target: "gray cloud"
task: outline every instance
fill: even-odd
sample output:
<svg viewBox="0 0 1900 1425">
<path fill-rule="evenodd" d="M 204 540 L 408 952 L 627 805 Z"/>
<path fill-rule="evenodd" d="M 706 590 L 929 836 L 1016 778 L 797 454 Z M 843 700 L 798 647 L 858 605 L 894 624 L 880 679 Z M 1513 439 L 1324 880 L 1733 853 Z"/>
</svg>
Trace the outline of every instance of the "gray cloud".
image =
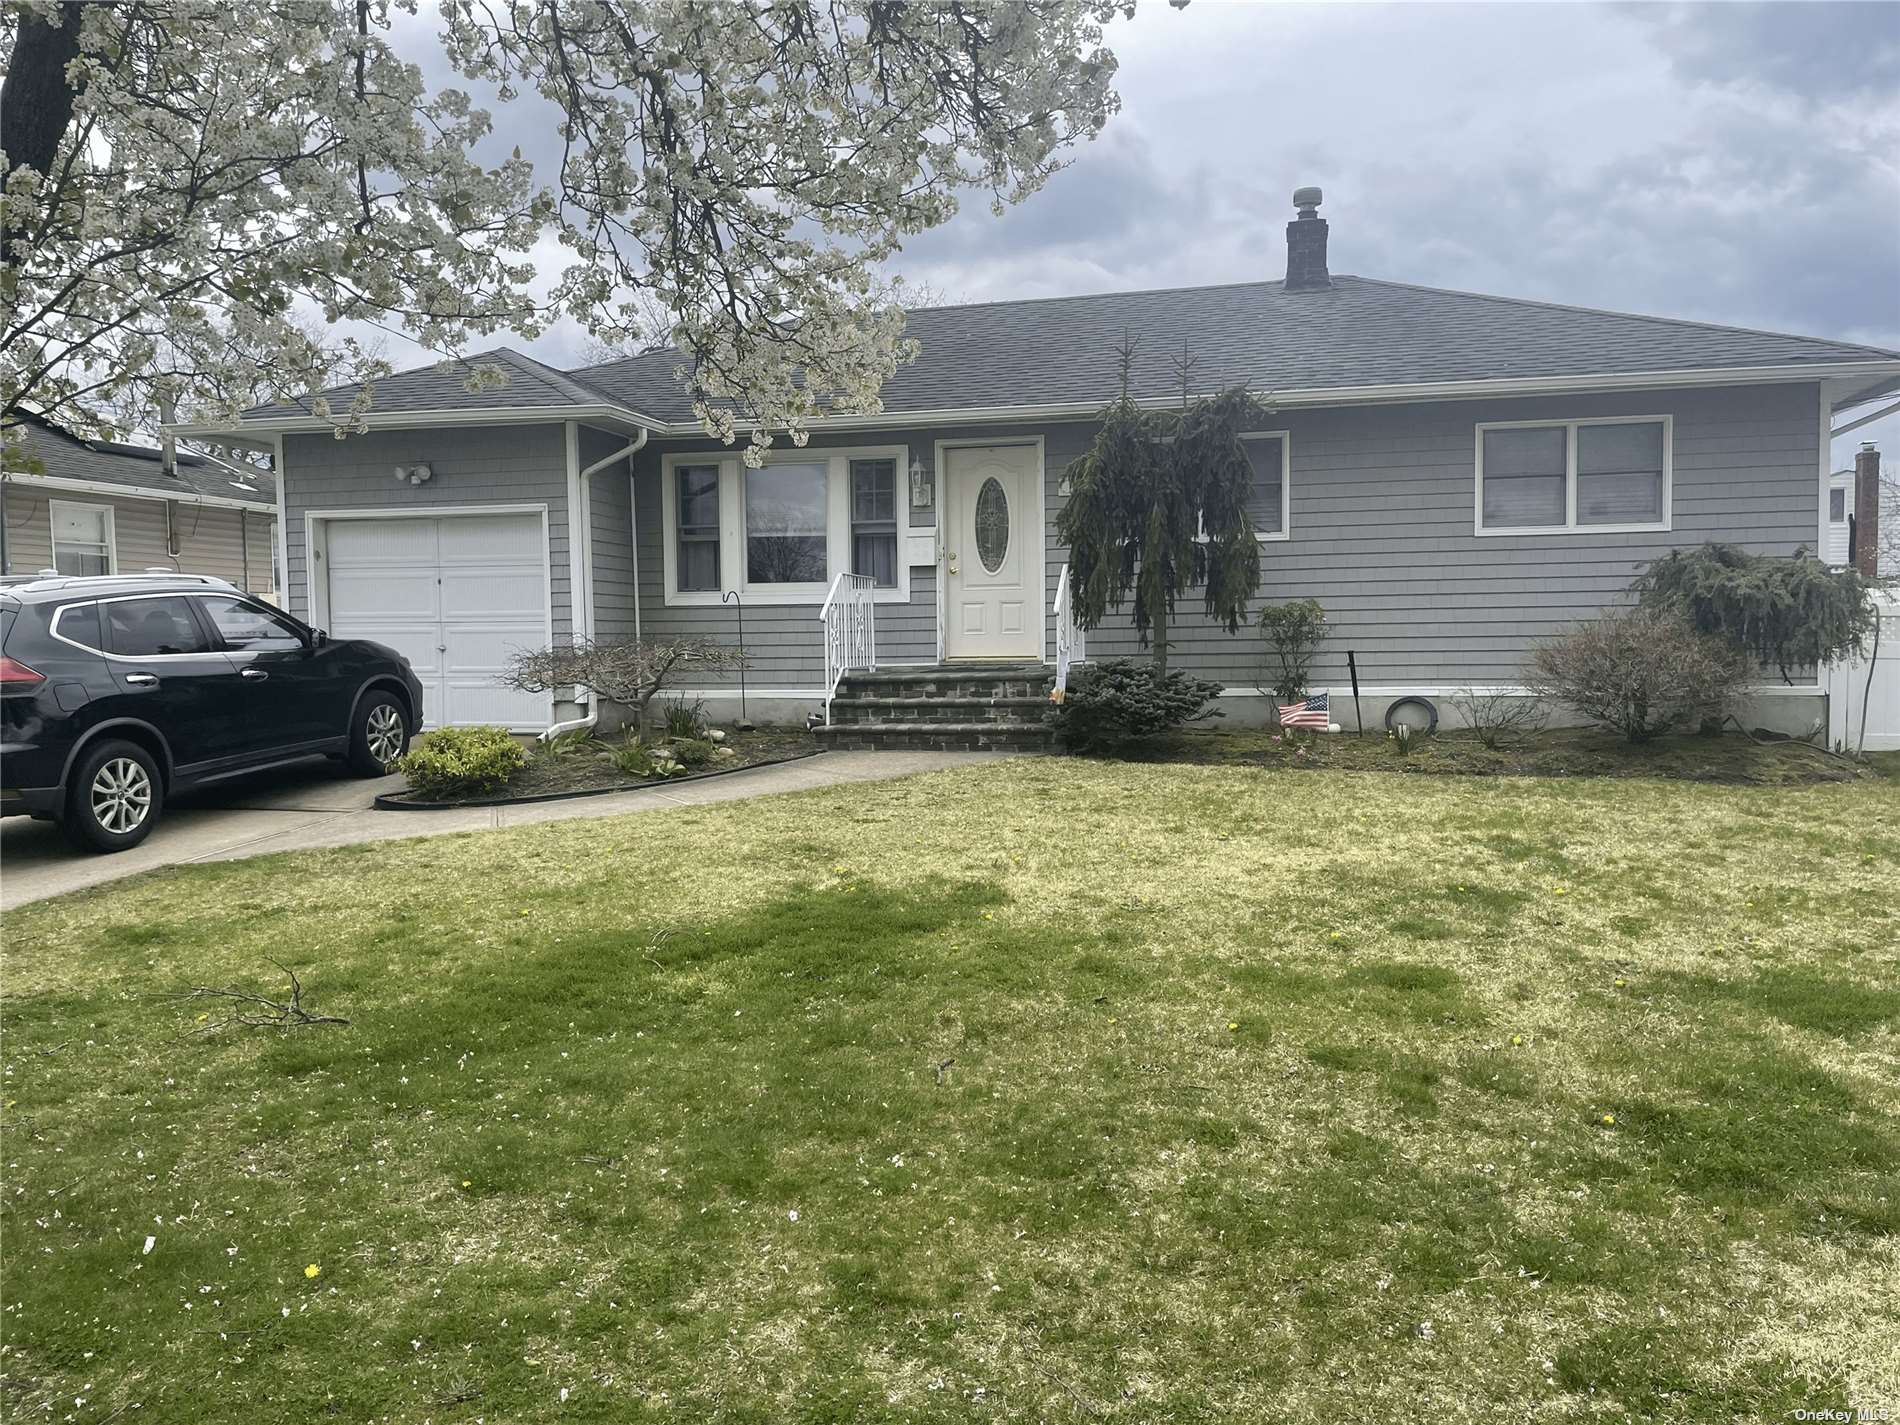
<svg viewBox="0 0 1900 1425">
<path fill-rule="evenodd" d="M 1855 3 L 1851 0 L 1819 0 L 1815 3 L 1755 3 L 1636 5 L 1628 8 L 1631 16 L 1654 28 L 1656 39 L 1676 70 L 1688 79 L 1725 85 L 1759 84 L 1816 102 L 1835 102 L 1846 96 L 1873 95 L 1891 97 L 1900 85 L 1900 7 L 1887 3 Z"/>
<path fill-rule="evenodd" d="M 893 269 L 953 302 L 1262 279 L 1280 275 L 1293 186 L 1324 184 L 1335 270 L 1413 282 L 1900 346 L 1900 5 L 1825 4 L 1652 6 L 1528 5 L 1279 6 L 1206 4 L 1179 13 L 1156 4 L 1108 33 L 1122 64 L 1123 113 L 1038 195 L 997 219 L 975 198 L 950 225 L 911 241 Z M 497 143 L 521 143 L 549 178 L 559 148 L 549 105 L 527 98 L 497 112 Z M 547 360 L 573 360 L 580 334 L 558 326 L 532 348 Z M 1867 429 L 1886 442 L 1900 437 L 1886 422 Z"/>
</svg>

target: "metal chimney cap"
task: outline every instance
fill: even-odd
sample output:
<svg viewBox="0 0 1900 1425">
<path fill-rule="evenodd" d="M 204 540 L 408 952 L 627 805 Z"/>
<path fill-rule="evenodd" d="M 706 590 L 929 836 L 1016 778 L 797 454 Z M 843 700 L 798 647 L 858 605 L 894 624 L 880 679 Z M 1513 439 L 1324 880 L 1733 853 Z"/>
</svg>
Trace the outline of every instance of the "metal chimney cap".
<svg viewBox="0 0 1900 1425">
<path fill-rule="evenodd" d="M 1295 190 L 1293 194 L 1293 203 L 1302 216 L 1312 216 L 1314 211 L 1323 201 L 1322 189 L 1317 186 L 1305 186 Z"/>
</svg>

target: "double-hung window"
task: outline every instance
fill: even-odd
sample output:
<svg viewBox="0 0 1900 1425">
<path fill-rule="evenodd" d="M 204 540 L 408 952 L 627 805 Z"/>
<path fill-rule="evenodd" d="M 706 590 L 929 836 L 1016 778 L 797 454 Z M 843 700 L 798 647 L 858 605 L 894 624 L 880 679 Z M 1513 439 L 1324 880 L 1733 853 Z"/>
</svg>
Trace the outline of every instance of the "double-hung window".
<svg viewBox="0 0 1900 1425">
<path fill-rule="evenodd" d="M 851 503 L 852 573 L 870 576 L 877 587 L 892 588 L 897 587 L 897 465 L 892 458 L 851 460 L 850 465 Z"/>
<path fill-rule="evenodd" d="M 1667 530 L 1671 519 L 1671 419 L 1664 416 L 1540 422 L 1485 423 L 1477 426 L 1477 504 L 1474 529 L 1480 534 L 1515 534 Z"/>
<path fill-rule="evenodd" d="M 902 481 L 910 456 L 902 446 L 843 449 L 807 449 L 771 453 L 760 467 L 748 467 L 736 455 L 683 453 L 664 457 L 662 471 L 666 599 L 669 604 L 714 604 L 724 591 L 737 590 L 753 603 L 820 604 L 837 575 L 853 572 L 871 577 L 881 600 L 908 598 L 906 493 Z"/>
<path fill-rule="evenodd" d="M 715 464 L 677 466 L 671 473 L 676 485 L 678 587 L 684 591 L 720 591 L 719 465 Z"/>
<path fill-rule="evenodd" d="M 113 509 L 108 505 L 52 500 L 49 504 L 50 528 L 54 567 L 59 574 L 71 576 L 105 575 L 115 572 L 116 559 Z"/>
</svg>

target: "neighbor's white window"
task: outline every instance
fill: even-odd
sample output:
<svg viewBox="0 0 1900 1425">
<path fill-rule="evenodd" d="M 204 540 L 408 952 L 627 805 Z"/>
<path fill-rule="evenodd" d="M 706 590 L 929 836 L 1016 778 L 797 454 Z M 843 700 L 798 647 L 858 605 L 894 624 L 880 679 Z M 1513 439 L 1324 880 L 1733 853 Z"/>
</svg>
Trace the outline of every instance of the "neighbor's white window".
<svg viewBox="0 0 1900 1425">
<path fill-rule="evenodd" d="M 110 506 L 53 500 L 49 502 L 53 564 L 58 573 L 71 576 L 112 574 L 116 571 L 114 512 Z"/>
<path fill-rule="evenodd" d="M 1671 519 L 1671 417 L 1663 416 L 1544 422 L 1485 423 L 1477 426 L 1477 505 L 1475 525 L 1478 534 L 1511 534 L 1667 530 Z"/>
<path fill-rule="evenodd" d="M 669 454 L 662 463 L 666 598 L 669 605 L 714 604 L 725 590 L 737 589 L 750 603 L 820 604 L 838 573 L 853 572 L 871 575 L 883 600 L 908 599 L 908 569 L 901 557 L 908 508 L 899 481 L 909 462 L 904 446 L 865 449 L 792 451 L 773 455 L 756 470 L 727 455 Z"/>
</svg>

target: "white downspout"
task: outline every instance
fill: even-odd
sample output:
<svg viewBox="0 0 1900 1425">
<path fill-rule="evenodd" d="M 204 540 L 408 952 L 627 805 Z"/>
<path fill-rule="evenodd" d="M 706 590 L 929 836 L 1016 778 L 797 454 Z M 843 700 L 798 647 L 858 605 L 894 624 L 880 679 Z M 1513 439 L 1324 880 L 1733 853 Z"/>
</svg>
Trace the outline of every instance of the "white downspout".
<svg viewBox="0 0 1900 1425">
<path fill-rule="evenodd" d="M 603 469 L 635 454 L 646 445 L 650 433 L 644 428 L 630 444 L 584 468 L 579 467 L 577 423 L 567 422 L 566 432 L 569 477 L 570 601 L 571 638 L 577 643 L 593 636 L 593 596 L 589 479 Z M 579 718 L 552 724 L 539 736 L 544 743 L 567 732 L 594 728 L 599 720 L 599 698 L 590 699 L 587 712 Z M 638 638 L 637 561 L 635 565 L 635 619 Z M 629 497 L 633 494 L 630 480 Z"/>
</svg>

